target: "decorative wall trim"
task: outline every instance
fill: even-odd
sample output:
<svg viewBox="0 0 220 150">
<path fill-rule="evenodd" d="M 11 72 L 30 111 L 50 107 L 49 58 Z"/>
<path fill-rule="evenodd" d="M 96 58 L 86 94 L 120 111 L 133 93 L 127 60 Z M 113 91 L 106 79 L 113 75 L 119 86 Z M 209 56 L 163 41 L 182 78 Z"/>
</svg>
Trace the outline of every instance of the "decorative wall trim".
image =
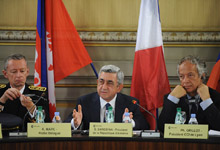
<svg viewBox="0 0 220 150">
<path fill-rule="evenodd" d="M 136 40 L 136 32 L 128 32 L 124 31 L 112 32 L 105 31 L 107 32 L 89 31 L 80 31 L 79 34 L 84 43 L 89 42 L 93 42 L 97 43 L 104 42 L 114 42 L 112 43 L 119 42 L 135 42 Z M 207 32 L 199 32 L 201 31 L 195 32 L 181 32 L 169 31 L 167 32 L 163 32 L 163 41 L 166 42 L 216 42 L 220 42 L 220 33 L 219 31 Z M 21 31 L 21 30 L 17 31 L 7 30 L 1 30 L 0 33 L 0 41 L 1 43 L 10 42 L 35 42 L 36 32 L 34 31 L 25 30 Z"/>
</svg>

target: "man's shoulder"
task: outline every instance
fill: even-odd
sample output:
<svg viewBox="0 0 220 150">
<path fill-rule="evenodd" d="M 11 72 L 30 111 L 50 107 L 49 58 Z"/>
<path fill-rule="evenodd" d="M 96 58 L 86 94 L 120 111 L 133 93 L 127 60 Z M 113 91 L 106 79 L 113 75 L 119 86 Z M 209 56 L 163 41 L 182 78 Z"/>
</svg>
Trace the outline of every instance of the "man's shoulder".
<svg viewBox="0 0 220 150">
<path fill-rule="evenodd" d="M 120 98 L 128 99 L 135 100 L 139 100 L 136 98 L 122 93 L 118 93 L 117 95 L 119 99 Z"/>
<path fill-rule="evenodd" d="M 79 97 L 79 99 L 90 99 L 94 98 L 98 96 L 98 93 L 96 92 L 92 92 L 94 93 L 90 93 Z"/>
<path fill-rule="evenodd" d="M 31 85 L 27 85 L 27 88 L 32 91 L 39 91 L 44 92 L 48 89 L 46 87 L 42 87 Z"/>
<path fill-rule="evenodd" d="M 47 88 L 46 87 L 42 87 L 31 85 L 26 84 L 26 85 L 25 89 L 24 94 L 31 94 L 42 95 L 42 93 L 46 93 L 47 95 Z"/>
<path fill-rule="evenodd" d="M 7 85 L 5 84 L 0 84 L 0 90 L 5 89 Z"/>
<path fill-rule="evenodd" d="M 209 89 L 210 95 L 212 99 L 215 98 L 220 98 L 220 93 L 217 91 L 209 87 Z"/>
<path fill-rule="evenodd" d="M 6 84 L 0 84 L 0 96 L 3 95 L 3 94 L 8 88 Z"/>
</svg>

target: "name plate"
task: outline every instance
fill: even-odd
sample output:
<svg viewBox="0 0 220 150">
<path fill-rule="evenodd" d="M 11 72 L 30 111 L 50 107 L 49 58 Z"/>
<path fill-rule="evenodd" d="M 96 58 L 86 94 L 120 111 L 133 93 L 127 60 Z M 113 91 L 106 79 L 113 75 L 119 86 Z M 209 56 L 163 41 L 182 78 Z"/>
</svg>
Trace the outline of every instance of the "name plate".
<svg viewBox="0 0 220 150">
<path fill-rule="evenodd" d="M 2 139 L 2 128 L 0 123 L 0 139 Z"/>
<path fill-rule="evenodd" d="M 131 123 L 98 123 L 92 122 L 91 124 L 90 122 L 89 135 L 89 136 L 94 137 L 132 137 L 133 130 L 132 125 Z"/>
<path fill-rule="evenodd" d="M 28 123 L 27 132 L 27 136 L 30 137 L 71 137 L 71 123 Z"/>
<path fill-rule="evenodd" d="M 164 138 L 175 138 L 192 139 L 208 139 L 208 125 L 190 125 L 186 124 L 182 125 L 176 124 L 165 124 L 164 131 Z"/>
</svg>

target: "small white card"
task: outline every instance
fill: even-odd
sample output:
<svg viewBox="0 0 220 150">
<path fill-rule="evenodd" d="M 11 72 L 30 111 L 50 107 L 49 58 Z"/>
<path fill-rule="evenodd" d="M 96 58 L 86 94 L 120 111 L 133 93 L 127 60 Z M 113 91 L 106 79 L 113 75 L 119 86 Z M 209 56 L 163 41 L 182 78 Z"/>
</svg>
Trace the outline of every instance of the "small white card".
<svg viewBox="0 0 220 150">
<path fill-rule="evenodd" d="M 208 125 L 200 125 L 184 124 L 165 124 L 164 131 L 164 138 L 176 138 L 193 139 L 207 139 L 208 137 Z"/>
<path fill-rule="evenodd" d="M 27 134 L 28 137 L 70 137 L 72 136 L 71 129 L 71 123 L 28 123 Z"/>
<path fill-rule="evenodd" d="M 133 133 L 132 123 L 100 123 L 92 122 L 91 124 L 90 122 L 89 135 L 89 136 L 94 137 L 132 137 Z"/>
</svg>

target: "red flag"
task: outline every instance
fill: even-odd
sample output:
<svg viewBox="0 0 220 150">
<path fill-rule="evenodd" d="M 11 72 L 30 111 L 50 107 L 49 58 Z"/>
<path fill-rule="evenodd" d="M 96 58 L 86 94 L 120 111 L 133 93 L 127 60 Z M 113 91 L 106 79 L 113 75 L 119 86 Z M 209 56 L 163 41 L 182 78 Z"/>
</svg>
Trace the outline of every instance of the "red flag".
<svg viewBox="0 0 220 150">
<path fill-rule="evenodd" d="M 45 22 L 46 33 L 43 34 L 46 35 L 46 64 L 47 74 L 43 75 L 35 76 L 35 81 L 36 81 L 35 85 L 41 85 L 42 80 L 43 76 L 47 76 L 48 93 L 48 97 L 50 104 L 50 117 L 52 118 L 56 110 L 55 93 L 54 84 L 60 80 L 66 77 L 72 73 L 89 64 L 93 62 L 92 61 L 81 40 L 76 30 L 66 9 L 62 1 L 63 0 L 44 0 L 38 0 L 38 3 L 42 3 L 37 7 L 44 7 L 45 3 Z M 36 47 L 36 54 L 35 58 L 36 62 L 41 61 L 43 60 L 36 56 L 40 55 L 37 50 L 37 46 Z M 41 74 L 37 71 L 43 69 L 39 69 L 39 65 L 35 65 L 35 74 Z M 40 41 L 36 39 L 36 45 L 39 45 L 37 42 Z M 41 20 L 44 20 L 42 17 L 43 14 L 41 14 Z M 43 52 L 41 50 L 41 57 Z M 40 67 L 42 68 L 42 62 Z"/>
<path fill-rule="evenodd" d="M 53 58 L 54 76 L 55 82 L 56 82 L 64 78 L 74 72 L 87 65 L 91 63 L 92 61 L 81 40 L 78 34 L 64 5 L 62 1 L 63 0 L 46 0 L 46 29 L 48 33 L 48 37 L 52 36 L 51 37 L 51 46 L 53 53 Z"/>
<path fill-rule="evenodd" d="M 216 90 L 220 93 L 220 52 L 219 55 L 217 59 L 217 61 L 213 68 L 208 81 L 207 84 L 208 86 Z"/>
<path fill-rule="evenodd" d="M 156 116 L 156 109 L 163 105 L 163 96 L 170 92 L 170 88 L 164 59 L 163 50 L 162 34 L 160 21 L 159 16 L 159 6 L 157 0 L 142 0 L 141 2 L 138 28 L 136 46 L 134 62 L 133 69 L 132 81 L 131 90 L 131 96 L 138 98 L 140 100 L 140 104 Z M 147 114 L 146 113 L 146 117 L 150 125 L 151 129 L 155 129 L 155 121 L 153 117 Z"/>
</svg>

